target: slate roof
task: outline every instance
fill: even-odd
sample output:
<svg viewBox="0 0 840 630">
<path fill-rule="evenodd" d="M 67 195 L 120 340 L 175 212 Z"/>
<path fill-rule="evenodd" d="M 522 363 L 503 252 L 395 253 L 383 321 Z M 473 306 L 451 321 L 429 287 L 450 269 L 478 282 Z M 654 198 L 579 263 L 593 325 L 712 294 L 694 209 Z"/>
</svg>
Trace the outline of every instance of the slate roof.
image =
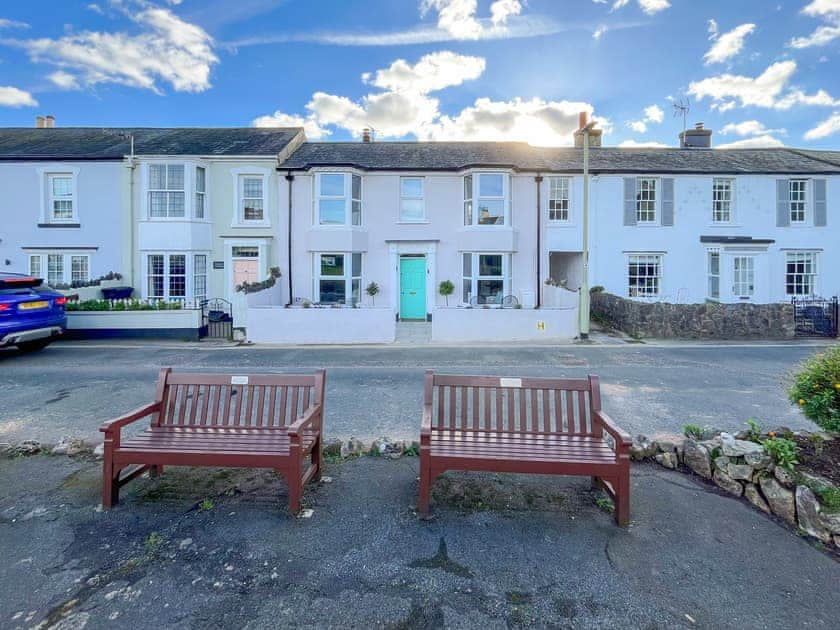
<svg viewBox="0 0 840 630">
<path fill-rule="evenodd" d="M 304 170 L 314 167 L 350 166 L 365 170 L 404 170 L 415 171 L 458 170 L 473 167 L 496 167 L 527 171 L 578 173 L 582 171 L 582 150 L 573 148 L 555 148 L 533 147 L 525 143 L 505 142 L 419 142 L 328 143 L 307 142 L 298 147 L 280 167 L 285 169 Z M 604 147 L 591 150 L 591 169 L 593 173 L 734 174 L 840 174 L 840 152 L 807 151 L 784 148 L 762 149 L 728 149 L 630 148 Z"/>
<path fill-rule="evenodd" d="M 57 127 L 53 128 L 0 128 L 0 160 L 33 160 L 37 159 L 74 160 L 105 160 L 120 159 L 130 153 L 130 140 L 124 135 L 133 134 L 135 141 L 135 155 L 260 156 L 275 156 L 302 130 L 298 128 L 103 128 Z"/>
</svg>

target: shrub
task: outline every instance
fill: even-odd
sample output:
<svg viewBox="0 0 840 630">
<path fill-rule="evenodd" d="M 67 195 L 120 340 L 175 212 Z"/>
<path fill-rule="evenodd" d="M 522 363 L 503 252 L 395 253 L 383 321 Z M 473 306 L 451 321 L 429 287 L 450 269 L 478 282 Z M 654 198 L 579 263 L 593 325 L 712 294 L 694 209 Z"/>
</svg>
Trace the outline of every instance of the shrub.
<svg viewBox="0 0 840 630">
<path fill-rule="evenodd" d="M 87 300 L 78 302 L 67 302 L 66 307 L 66 311 L 143 311 L 166 310 L 181 310 L 184 306 L 179 302 L 170 302 L 158 301 L 152 302 L 136 300 L 122 300 L 118 301 L 102 300 Z"/>
<path fill-rule="evenodd" d="M 786 438 L 772 437 L 761 442 L 765 451 L 773 460 L 777 465 L 789 470 L 793 470 L 794 465 L 798 464 L 797 453 L 799 449 L 795 442 Z"/>
<path fill-rule="evenodd" d="M 827 431 L 840 431 L 840 347 L 835 347 L 827 351 L 817 354 L 803 364 L 800 372 L 794 375 L 794 382 L 789 391 L 790 401 L 801 408 L 805 416 Z"/>
<path fill-rule="evenodd" d="M 444 296 L 445 300 L 446 306 L 448 306 L 448 297 L 454 293 L 455 287 L 453 283 L 449 280 L 445 280 L 440 283 L 438 290 L 440 295 Z"/>
<path fill-rule="evenodd" d="M 597 293 L 601 293 L 605 291 L 604 287 L 600 285 L 597 285 L 590 288 L 590 293 L 593 294 Z"/>
<path fill-rule="evenodd" d="M 686 424 L 683 428 L 683 432 L 685 436 L 689 438 L 702 439 L 703 433 L 703 428 L 697 425 L 691 424 Z"/>
<path fill-rule="evenodd" d="M 760 424 L 754 419 L 748 419 L 746 423 L 748 427 L 748 440 L 755 442 L 760 442 L 760 440 L 763 430 Z"/>
<path fill-rule="evenodd" d="M 375 305 L 375 297 L 380 291 L 379 285 L 375 282 L 371 282 L 366 288 L 365 290 L 368 296 L 370 296 L 372 300 L 372 305 Z"/>
<path fill-rule="evenodd" d="M 245 282 L 236 286 L 235 290 L 246 294 L 259 292 L 272 287 L 276 284 L 277 279 L 282 275 L 279 267 L 272 267 L 269 271 L 269 277 L 263 281 L 251 283 Z"/>
</svg>

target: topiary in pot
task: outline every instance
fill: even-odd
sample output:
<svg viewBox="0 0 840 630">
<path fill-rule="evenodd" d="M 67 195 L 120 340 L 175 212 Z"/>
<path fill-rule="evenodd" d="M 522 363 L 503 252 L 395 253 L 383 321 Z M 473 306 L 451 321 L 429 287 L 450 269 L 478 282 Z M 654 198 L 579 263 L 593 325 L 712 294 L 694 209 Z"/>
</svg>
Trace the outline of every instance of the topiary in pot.
<svg viewBox="0 0 840 630">
<path fill-rule="evenodd" d="M 380 292 L 380 288 L 377 283 L 373 282 L 369 282 L 371 283 L 365 289 L 366 293 L 370 296 L 372 301 L 372 305 L 375 306 L 375 296 Z"/>
<path fill-rule="evenodd" d="M 449 280 L 445 280 L 440 283 L 438 290 L 440 295 L 444 296 L 446 305 L 448 308 L 448 297 L 454 293 L 455 287 L 453 283 Z"/>
</svg>

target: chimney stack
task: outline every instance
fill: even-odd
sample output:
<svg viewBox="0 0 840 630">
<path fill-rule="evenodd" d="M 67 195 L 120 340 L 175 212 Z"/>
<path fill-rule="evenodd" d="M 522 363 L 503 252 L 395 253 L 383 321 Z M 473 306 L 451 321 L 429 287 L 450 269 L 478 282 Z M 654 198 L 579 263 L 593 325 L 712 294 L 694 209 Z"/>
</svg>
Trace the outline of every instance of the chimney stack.
<svg viewBox="0 0 840 630">
<path fill-rule="evenodd" d="M 369 128 L 365 128 L 362 132 L 362 142 L 365 143 L 371 143 L 372 141 L 372 130 Z"/>
<path fill-rule="evenodd" d="M 583 131 L 588 123 L 588 112 L 580 112 L 579 117 L 579 128 L 574 134 L 574 143 L 576 148 L 583 148 L 585 131 Z M 588 132 L 589 138 L 589 144 L 590 148 L 600 148 L 602 145 L 602 138 L 603 130 L 591 128 Z"/>
<path fill-rule="evenodd" d="M 49 115 L 45 116 L 45 127 L 48 128 L 54 128 L 55 124 L 55 117 L 52 115 Z"/>
<path fill-rule="evenodd" d="M 688 129 L 679 134 L 680 142 L 680 147 L 689 149 L 698 148 L 703 148 L 708 149 L 712 148 L 712 137 L 713 133 L 711 129 L 706 129 L 703 122 L 697 122 L 694 129 Z"/>
<path fill-rule="evenodd" d="M 35 127 L 38 128 L 45 128 L 46 125 L 44 116 L 36 116 L 35 123 Z"/>
</svg>

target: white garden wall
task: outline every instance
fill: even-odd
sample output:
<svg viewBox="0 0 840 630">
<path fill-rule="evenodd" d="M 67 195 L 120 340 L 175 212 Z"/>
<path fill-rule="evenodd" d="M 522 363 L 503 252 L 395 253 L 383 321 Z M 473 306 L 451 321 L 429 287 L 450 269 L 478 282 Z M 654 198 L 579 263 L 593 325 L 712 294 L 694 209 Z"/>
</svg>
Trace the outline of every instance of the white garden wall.
<svg viewBox="0 0 840 630">
<path fill-rule="evenodd" d="M 304 308 L 248 307 L 247 339 L 256 343 L 299 344 L 337 344 L 394 343 L 396 326 L 394 311 L 390 308 Z"/>
<path fill-rule="evenodd" d="M 570 340 L 578 336 L 578 307 L 562 309 L 523 309 L 439 308 L 435 310 L 432 321 L 432 342 L 497 342 L 501 343 L 513 341 L 547 341 Z"/>
<path fill-rule="evenodd" d="M 80 311 L 67 313 L 67 336 L 74 338 L 144 337 L 153 338 L 157 337 L 198 339 L 198 333 L 202 323 L 201 311 L 196 309 L 182 309 L 180 310 L 152 311 Z"/>
</svg>

